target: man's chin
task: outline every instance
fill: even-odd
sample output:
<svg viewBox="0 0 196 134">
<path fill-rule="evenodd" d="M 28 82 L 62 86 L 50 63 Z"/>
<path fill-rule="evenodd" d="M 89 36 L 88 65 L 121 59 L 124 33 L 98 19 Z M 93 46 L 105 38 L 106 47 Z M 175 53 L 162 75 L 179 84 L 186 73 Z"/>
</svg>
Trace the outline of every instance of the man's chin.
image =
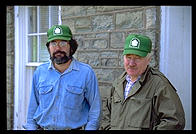
<svg viewBox="0 0 196 134">
<path fill-rule="evenodd" d="M 129 76 L 133 76 L 137 75 L 135 71 L 127 71 L 127 73 Z"/>
<path fill-rule="evenodd" d="M 53 59 L 52 57 L 52 61 L 57 64 L 60 65 L 58 64 L 63 64 L 68 62 L 71 58 L 69 57 L 64 58 L 66 57 L 56 57 Z"/>
<path fill-rule="evenodd" d="M 62 61 L 61 59 L 61 61 L 57 60 L 54 60 L 54 63 L 58 64 L 58 65 L 66 63 L 66 61 Z"/>
</svg>

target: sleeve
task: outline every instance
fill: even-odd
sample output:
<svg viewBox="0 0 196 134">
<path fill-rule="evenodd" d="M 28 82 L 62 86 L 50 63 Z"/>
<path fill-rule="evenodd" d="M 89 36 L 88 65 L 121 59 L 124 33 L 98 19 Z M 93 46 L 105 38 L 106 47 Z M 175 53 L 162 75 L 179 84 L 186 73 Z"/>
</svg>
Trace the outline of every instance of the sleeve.
<svg viewBox="0 0 196 134">
<path fill-rule="evenodd" d="M 38 128 L 38 124 L 37 126 L 35 119 L 34 121 L 33 117 L 36 111 L 39 104 L 38 101 L 39 103 L 38 98 L 38 94 L 36 88 L 36 78 L 34 73 L 32 84 L 32 86 L 30 98 L 28 109 L 27 117 L 27 121 L 25 125 L 23 125 L 23 128 L 27 130 L 35 130 Z"/>
<path fill-rule="evenodd" d="M 87 91 L 85 95 L 86 98 L 88 102 L 90 107 L 89 110 L 88 121 L 85 127 L 85 130 L 97 130 L 99 128 L 101 115 L 101 101 L 99 89 L 98 84 L 98 82 L 94 72 L 92 71 L 94 70 L 90 71 L 90 77 L 88 77 L 89 79 L 87 83 Z"/>
<path fill-rule="evenodd" d="M 103 96 L 102 103 L 102 111 L 103 113 L 101 121 L 100 130 L 107 130 L 111 129 L 110 123 L 111 121 L 111 104 L 112 96 L 111 92 L 113 89 L 113 87 L 108 90 L 108 88 L 103 94 L 106 96 Z"/>
<path fill-rule="evenodd" d="M 185 116 L 183 107 L 179 97 L 177 94 L 175 89 L 173 89 L 173 87 L 169 85 L 168 85 L 161 88 L 160 89 L 157 93 L 156 95 L 155 108 L 155 112 L 157 116 L 157 120 L 155 125 L 154 125 L 153 129 L 158 130 L 180 130 L 184 129 L 185 125 Z"/>
</svg>

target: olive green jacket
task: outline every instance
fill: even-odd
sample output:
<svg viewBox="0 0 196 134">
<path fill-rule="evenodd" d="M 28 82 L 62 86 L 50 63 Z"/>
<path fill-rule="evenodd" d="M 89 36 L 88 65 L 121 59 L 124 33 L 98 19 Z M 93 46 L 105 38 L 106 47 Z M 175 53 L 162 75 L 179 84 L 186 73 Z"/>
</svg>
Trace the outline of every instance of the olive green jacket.
<svg viewBox="0 0 196 134">
<path fill-rule="evenodd" d="M 136 82 L 133 87 L 129 93 L 127 98 L 124 100 L 124 91 L 126 84 L 126 80 L 125 78 L 127 73 L 125 72 L 114 82 L 112 87 L 109 91 L 106 97 L 103 98 L 103 102 L 102 106 L 103 112 L 100 130 L 105 129 L 105 130 L 109 129 L 114 130 L 116 129 L 121 130 L 125 129 L 126 130 L 139 130 L 143 129 L 158 130 L 175 130 L 184 129 L 185 125 L 185 116 L 183 108 L 179 97 L 176 92 L 176 90 L 165 76 L 160 72 L 148 66 L 146 70 L 142 75 L 139 81 Z"/>
</svg>

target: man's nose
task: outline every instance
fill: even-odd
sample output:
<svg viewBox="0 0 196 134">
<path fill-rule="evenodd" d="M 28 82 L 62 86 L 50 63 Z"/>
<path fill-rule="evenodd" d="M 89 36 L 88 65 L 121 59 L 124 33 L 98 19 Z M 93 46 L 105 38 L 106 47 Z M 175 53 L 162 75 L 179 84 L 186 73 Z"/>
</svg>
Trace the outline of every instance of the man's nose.
<svg viewBox="0 0 196 134">
<path fill-rule="evenodd" d="M 58 44 L 60 43 L 58 43 L 55 48 L 57 50 L 58 50 L 62 47 Z"/>
<path fill-rule="evenodd" d="M 129 65 L 134 66 L 132 65 L 136 65 L 135 59 L 130 59 L 129 61 Z"/>
</svg>

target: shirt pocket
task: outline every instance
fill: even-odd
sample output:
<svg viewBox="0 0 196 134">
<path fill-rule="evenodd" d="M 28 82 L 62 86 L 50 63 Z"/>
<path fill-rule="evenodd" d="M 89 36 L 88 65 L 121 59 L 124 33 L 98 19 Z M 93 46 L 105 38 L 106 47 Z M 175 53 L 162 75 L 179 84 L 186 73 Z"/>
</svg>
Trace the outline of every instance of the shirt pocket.
<svg viewBox="0 0 196 134">
<path fill-rule="evenodd" d="M 148 98 L 137 98 L 133 97 L 131 98 L 130 99 L 131 106 L 130 108 L 131 110 L 130 111 L 127 120 L 128 118 L 128 127 L 138 129 L 149 129 L 150 125 L 150 121 L 152 109 L 152 99 Z"/>
<path fill-rule="evenodd" d="M 68 85 L 65 91 L 65 106 L 66 108 L 75 109 L 79 109 L 81 107 L 84 100 L 84 95 L 83 88 L 75 86 L 69 85 Z"/>
<path fill-rule="evenodd" d="M 46 108 L 52 103 L 53 95 L 53 91 L 52 93 L 53 89 L 53 85 L 40 85 L 39 88 L 40 102 L 40 104 L 41 108 L 45 109 Z"/>
</svg>

